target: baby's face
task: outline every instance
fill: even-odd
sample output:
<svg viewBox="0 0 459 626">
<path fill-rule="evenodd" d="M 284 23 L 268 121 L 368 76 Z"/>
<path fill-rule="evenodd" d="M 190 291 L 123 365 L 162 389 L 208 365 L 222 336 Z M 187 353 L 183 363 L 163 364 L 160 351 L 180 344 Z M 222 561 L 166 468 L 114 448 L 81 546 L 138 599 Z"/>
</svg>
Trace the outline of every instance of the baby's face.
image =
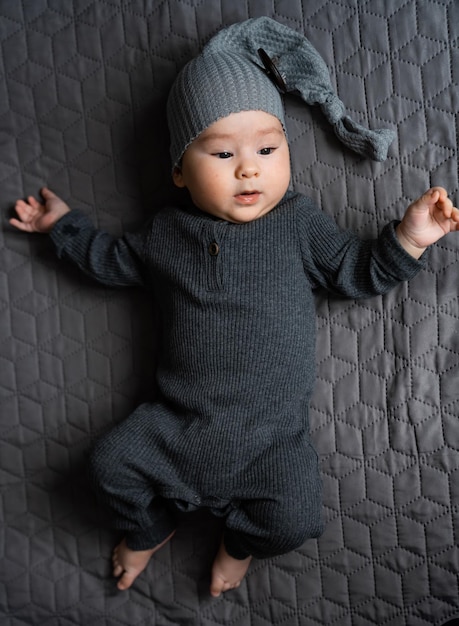
<svg viewBox="0 0 459 626">
<path fill-rule="evenodd" d="M 195 205 L 202 210 L 221 219 L 236 223 L 245 223 L 259 218 L 271 211 L 280 201 L 288 189 L 290 178 L 290 160 L 288 144 L 281 123 L 276 117 L 261 111 L 242 111 L 221 119 L 214 123 L 196 138 L 184 153 L 181 169 L 176 169 L 173 174 L 175 185 L 187 188 Z"/>
</svg>

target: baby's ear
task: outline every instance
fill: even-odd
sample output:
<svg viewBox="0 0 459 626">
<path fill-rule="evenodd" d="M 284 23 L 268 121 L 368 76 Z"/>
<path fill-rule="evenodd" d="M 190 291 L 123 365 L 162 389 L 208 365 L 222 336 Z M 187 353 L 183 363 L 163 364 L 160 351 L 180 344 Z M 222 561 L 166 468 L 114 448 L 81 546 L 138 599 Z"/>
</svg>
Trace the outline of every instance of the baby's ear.
<svg viewBox="0 0 459 626">
<path fill-rule="evenodd" d="M 185 184 L 183 178 L 182 170 L 179 166 L 175 166 L 173 170 L 172 176 L 174 184 L 178 187 L 180 188 L 184 188 Z"/>
</svg>

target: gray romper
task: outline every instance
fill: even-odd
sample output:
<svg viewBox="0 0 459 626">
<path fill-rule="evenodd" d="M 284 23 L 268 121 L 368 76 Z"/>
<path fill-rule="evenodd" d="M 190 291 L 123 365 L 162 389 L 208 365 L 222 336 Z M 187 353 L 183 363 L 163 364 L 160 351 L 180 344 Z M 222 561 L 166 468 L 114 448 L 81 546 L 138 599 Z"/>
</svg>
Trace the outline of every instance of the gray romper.
<svg viewBox="0 0 459 626">
<path fill-rule="evenodd" d="M 425 263 L 409 256 L 397 242 L 393 222 L 386 226 L 377 240 L 365 241 L 340 229 L 305 196 L 289 193 L 277 207 L 260 219 L 243 225 L 221 221 L 192 206 L 185 209 L 169 207 L 158 212 L 141 232 L 116 239 L 95 229 L 80 211 L 68 212 L 50 233 L 60 256 L 71 260 L 97 280 L 109 286 L 141 286 L 153 289 L 160 311 L 161 327 L 156 381 L 158 392 L 155 401 L 141 405 L 131 416 L 98 441 L 92 453 L 90 471 L 95 488 L 114 513 L 116 526 L 125 532 L 128 546 L 138 550 L 154 547 L 176 528 L 175 512 L 205 507 L 225 518 L 225 547 L 234 558 L 271 556 L 287 552 L 322 532 L 321 487 L 317 456 L 309 439 L 308 408 L 315 375 L 315 314 L 313 288 L 321 286 L 352 298 L 367 297 L 386 292 L 400 282 L 413 277 Z"/>
</svg>

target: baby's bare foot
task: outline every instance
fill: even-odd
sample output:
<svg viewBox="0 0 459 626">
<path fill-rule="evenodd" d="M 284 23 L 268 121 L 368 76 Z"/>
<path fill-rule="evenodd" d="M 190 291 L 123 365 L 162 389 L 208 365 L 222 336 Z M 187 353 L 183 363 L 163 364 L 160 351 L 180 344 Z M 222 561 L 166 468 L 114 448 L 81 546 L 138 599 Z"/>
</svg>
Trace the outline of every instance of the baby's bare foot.
<svg viewBox="0 0 459 626">
<path fill-rule="evenodd" d="M 210 592 L 213 597 L 218 597 L 222 592 L 239 587 L 249 567 L 252 557 L 249 557 L 243 560 L 239 560 L 232 557 L 228 554 L 222 541 L 222 543 L 213 564 Z"/>
<path fill-rule="evenodd" d="M 175 531 L 161 543 L 151 549 L 138 551 L 129 549 L 124 538 L 115 548 L 112 555 L 113 573 L 114 577 L 120 577 L 117 586 L 119 590 L 126 590 L 131 586 L 139 574 L 144 570 L 153 554 L 166 544 L 171 539 Z"/>
</svg>

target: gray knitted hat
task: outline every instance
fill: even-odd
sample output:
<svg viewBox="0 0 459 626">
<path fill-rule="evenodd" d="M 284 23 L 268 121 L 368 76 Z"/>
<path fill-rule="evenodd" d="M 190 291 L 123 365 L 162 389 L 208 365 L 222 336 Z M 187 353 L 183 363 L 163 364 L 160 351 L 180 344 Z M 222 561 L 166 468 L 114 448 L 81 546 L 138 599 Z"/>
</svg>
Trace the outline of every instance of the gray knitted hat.
<svg viewBox="0 0 459 626">
<path fill-rule="evenodd" d="M 359 154 L 380 161 L 386 159 L 389 146 L 396 134 L 389 129 L 368 130 L 349 118 L 345 113 L 345 107 L 332 88 L 328 69 L 320 55 L 303 35 L 267 17 L 260 17 L 235 24 L 221 31 L 209 41 L 200 54 L 183 68 L 173 85 L 168 100 L 167 109 L 169 129 L 171 137 L 171 155 L 173 166 L 178 165 L 185 150 L 196 137 L 214 122 L 233 113 L 248 110 L 261 110 L 277 117 L 285 129 L 284 110 L 279 91 L 297 93 L 308 105 L 319 105 L 341 142 Z"/>
</svg>

